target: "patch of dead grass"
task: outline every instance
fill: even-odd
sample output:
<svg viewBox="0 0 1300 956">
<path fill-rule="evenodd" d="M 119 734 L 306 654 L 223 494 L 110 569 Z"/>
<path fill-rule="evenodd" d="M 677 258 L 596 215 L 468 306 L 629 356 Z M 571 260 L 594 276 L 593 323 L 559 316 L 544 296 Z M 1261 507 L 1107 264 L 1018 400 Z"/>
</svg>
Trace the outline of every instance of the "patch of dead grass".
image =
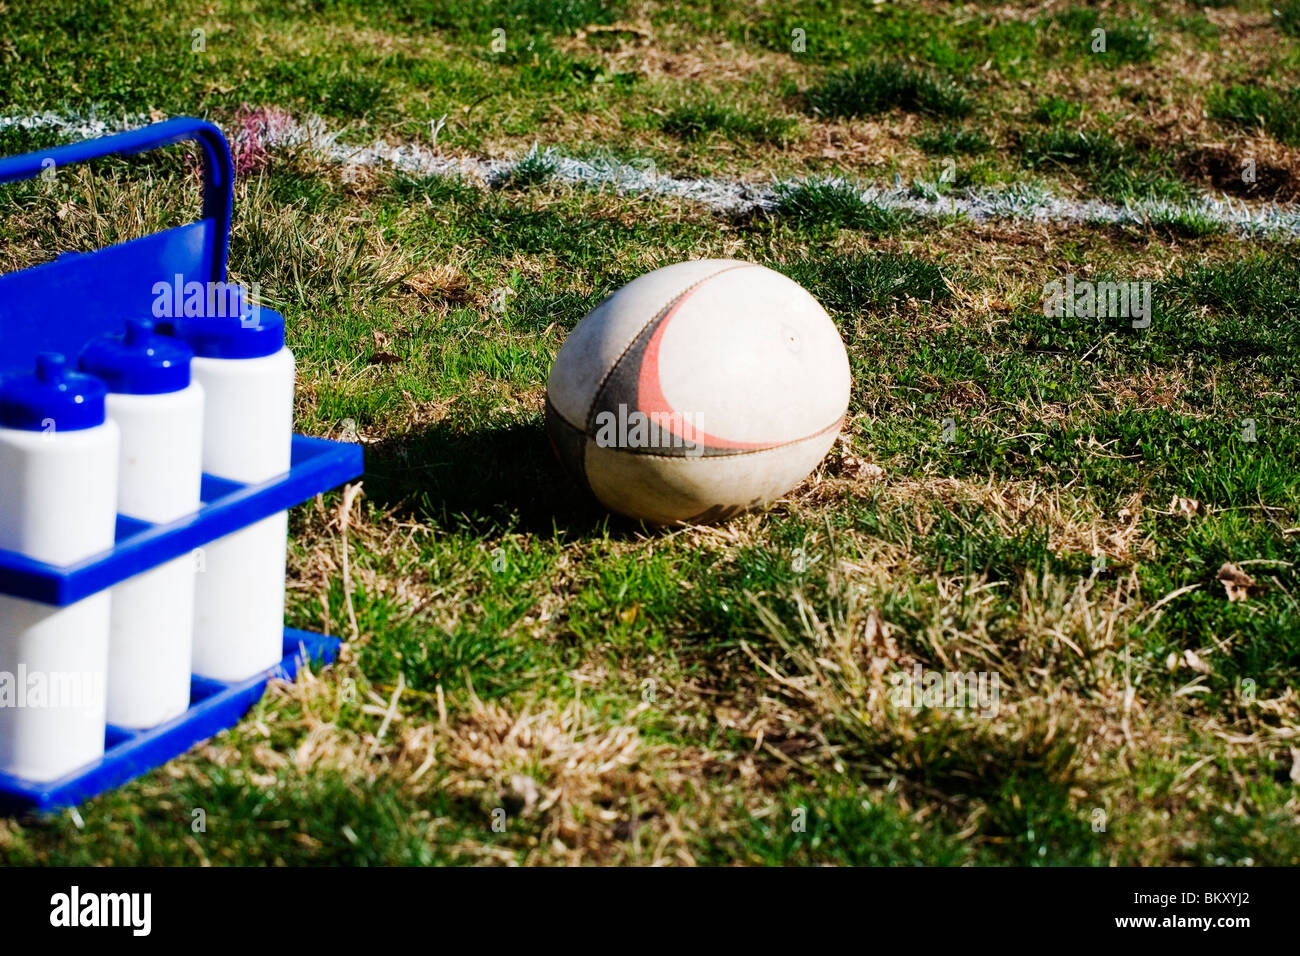
<svg viewBox="0 0 1300 956">
<path fill-rule="evenodd" d="M 1038 766 L 1068 794 L 1081 818 L 1102 808 L 1130 857 L 1149 863 L 1166 862 L 1204 836 L 1190 821 L 1229 792 L 1241 795 L 1227 813 L 1249 817 L 1254 810 L 1238 760 L 1211 762 L 1220 751 L 1234 758 L 1264 759 L 1300 738 L 1300 708 L 1291 690 L 1238 718 L 1209 715 L 1195 693 L 1203 677 L 1190 670 L 1188 683 L 1169 696 L 1154 689 L 1131 653 L 1130 632 L 1149 613 L 1150 597 L 1142 594 L 1135 574 L 1104 585 L 1098 578 L 1073 580 L 1046 573 L 1003 583 L 953 575 L 932 581 L 933 588 L 914 591 L 911 609 L 904 618 L 884 619 L 879 602 L 894 580 L 887 568 L 850 559 L 838 563 L 827 599 L 816 603 L 795 591 L 796 615 L 778 617 L 759 604 L 771 649 L 745 648 L 763 676 L 750 693 L 762 706 L 730 708 L 730 722 L 773 759 L 797 767 L 836 767 L 880 791 L 901 782 L 902 800 L 948 813 L 973 834 L 982 811 L 983 774 L 995 778 L 1010 765 Z M 954 672 L 990 671 L 1000 676 L 1001 696 L 993 713 L 912 707 L 893 697 L 891 676 L 918 665 Z M 943 755 L 955 763 L 950 782 L 937 791 L 919 753 L 935 753 L 923 741 L 961 735 L 964 756 Z M 1140 781 L 1155 765 L 1171 768 L 1173 783 L 1157 797 Z M 1009 596 L 1020 610 L 1013 626 L 993 625 L 994 615 Z M 1208 646 L 1196 657 L 1202 671 L 1210 670 L 1224 649 Z M 1153 832 L 1168 838 L 1143 842 Z"/>
<path fill-rule="evenodd" d="M 480 815 L 485 838 L 496 825 L 511 833 L 525 820 L 531 837 L 509 839 L 492 851 L 475 839 L 460 850 L 500 862 L 692 864 L 690 844 L 696 825 L 671 807 L 689 789 L 700 785 L 701 754 L 648 742 L 637 729 L 638 717 L 649 705 L 643 704 L 611 724 L 577 698 L 565 704 L 549 700 L 519 707 L 471 697 L 462 707 L 449 708 L 440 687 L 432 694 L 420 694 L 402 686 L 360 690 L 361 724 L 341 716 L 351 684 L 340 684 L 337 666 L 317 675 L 307 670 L 296 683 L 271 682 L 253 727 L 295 741 L 290 748 L 253 746 L 251 783 L 272 787 L 285 772 L 299 778 L 324 771 L 352 781 L 393 784 L 413 799 L 434 789 L 449 794 Z M 202 759 L 219 766 L 237 766 L 246 758 L 242 750 L 215 741 L 201 748 Z"/>
<path fill-rule="evenodd" d="M 851 455 L 843 438 L 821 468 L 789 495 L 790 504 L 800 510 L 825 507 L 844 498 L 870 499 L 881 509 L 906 513 L 906 522 L 922 538 L 931 531 L 938 512 L 951 512 L 956 504 L 975 509 L 990 520 L 996 533 L 1012 539 L 1031 527 L 1045 530 L 1049 549 L 1057 553 L 1103 555 L 1115 562 L 1128 563 L 1153 551 L 1153 541 L 1139 531 L 1144 502 L 1140 493 L 1113 503 L 1113 509 L 1101 510 L 1090 498 L 1029 479 L 1008 480 L 989 478 L 983 481 L 950 477 L 897 478 Z"/>
</svg>

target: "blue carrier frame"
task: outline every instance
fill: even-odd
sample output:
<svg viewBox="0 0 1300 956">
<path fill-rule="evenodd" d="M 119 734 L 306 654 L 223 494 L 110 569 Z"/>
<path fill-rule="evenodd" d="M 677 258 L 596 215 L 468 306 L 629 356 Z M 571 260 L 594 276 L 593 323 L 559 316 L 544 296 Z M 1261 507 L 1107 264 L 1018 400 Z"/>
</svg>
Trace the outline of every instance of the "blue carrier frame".
<svg viewBox="0 0 1300 956">
<path fill-rule="evenodd" d="M 49 169 L 114 155 L 128 156 L 186 141 L 197 142 L 202 154 L 203 190 L 202 217 L 198 221 L 90 252 L 66 253 L 44 264 L 0 276 L 0 376 L 30 371 L 40 351 L 58 351 L 73 359 L 91 337 L 120 330 L 127 318 L 152 316 L 154 282 L 225 282 L 233 198 L 233 169 L 228 143 L 218 127 L 198 118 L 177 118 L 129 131 L 0 160 L 0 184 L 35 178 Z M 200 510 L 178 521 L 157 525 L 118 515 L 114 547 L 67 567 L 51 565 L 0 549 L 0 593 L 56 606 L 66 606 L 360 476 L 364 468 L 362 448 L 356 444 L 294 435 L 290 471 L 270 481 L 248 486 L 204 474 Z M 154 769 L 215 734 L 236 724 L 261 696 L 270 677 L 292 679 L 303 664 L 331 662 L 341 643 L 333 637 L 285 628 L 282 663 L 262 674 L 233 684 L 192 677 L 190 710 L 161 726 L 142 731 L 108 726 L 104 757 L 56 781 L 35 782 L 0 773 L 0 807 L 22 810 L 48 810 L 81 802 Z"/>
</svg>

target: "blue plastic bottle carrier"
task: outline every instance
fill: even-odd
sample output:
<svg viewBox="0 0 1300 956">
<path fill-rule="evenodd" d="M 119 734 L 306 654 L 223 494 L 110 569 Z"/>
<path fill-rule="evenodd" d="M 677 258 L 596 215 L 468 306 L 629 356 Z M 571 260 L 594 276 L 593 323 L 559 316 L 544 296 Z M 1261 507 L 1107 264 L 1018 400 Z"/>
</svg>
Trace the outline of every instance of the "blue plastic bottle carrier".
<svg viewBox="0 0 1300 956">
<path fill-rule="evenodd" d="M 112 155 L 131 155 L 193 139 L 201 147 L 203 163 L 203 209 L 199 221 L 87 253 L 66 253 L 52 262 L 0 276 L 0 377 L 30 372 L 42 351 L 76 356 L 90 339 L 120 330 L 127 319 L 151 316 L 155 297 L 147 276 L 168 284 L 225 282 L 233 195 L 233 169 L 228 144 L 217 126 L 195 118 L 176 118 L 136 130 L 0 160 L 0 184 L 34 178 L 45 169 Z M 255 485 L 244 485 L 204 474 L 199 511 L 169 524 L 153 525 L 119 515 L 112 549 L 72 565 L 55 567 L 0 549 L 0 593 L 56 606 L 69 605 L 358 477 L 363 471 L 362 448 L 354 444 L 293 435 L 291 469 L 280 477 Z M 0 804 L 11 809 L 45 810 L 76 804 L 156 768 L 200 742 L 237 723 L 264 692 L 269 677 L 294 678 L 302 661 L 332 662 L 340 645 L 336 638 L 285 627 L 282 662 L 276 668 L 236 684 L 193 677 L 189 711 L 164 725 L 141 731 L 108 726 L 104 757 L 58 780 L 37 783 L 0 773 Z M 262 315 L 276 323 L 283 318 L 263 308 Z"/>
</svg>

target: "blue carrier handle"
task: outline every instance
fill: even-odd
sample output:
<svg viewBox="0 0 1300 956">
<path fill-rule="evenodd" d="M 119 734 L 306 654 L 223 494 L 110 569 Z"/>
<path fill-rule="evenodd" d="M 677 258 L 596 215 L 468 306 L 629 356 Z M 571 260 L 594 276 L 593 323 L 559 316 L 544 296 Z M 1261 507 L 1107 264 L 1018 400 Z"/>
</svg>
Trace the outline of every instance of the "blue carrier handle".
<svg viewBox="0 0 1300 956">
<path fill-rule="evenodd" d="M 210 278 L 215 281 L 225 281 L 233 196 L 233 166 L 228 143 L 218 127 L 207 121 L 190 117 L 180 117 L 108 136 L 59 146 L 48 149 L 0 159 L 0 184 L 38 177 L 52 160 L 55 168 L 112 155 L 134 155 L 187 140 L 195 141 L 201 146 L 203 155 L 203 217 L 214 222 Z"/>
</svg>

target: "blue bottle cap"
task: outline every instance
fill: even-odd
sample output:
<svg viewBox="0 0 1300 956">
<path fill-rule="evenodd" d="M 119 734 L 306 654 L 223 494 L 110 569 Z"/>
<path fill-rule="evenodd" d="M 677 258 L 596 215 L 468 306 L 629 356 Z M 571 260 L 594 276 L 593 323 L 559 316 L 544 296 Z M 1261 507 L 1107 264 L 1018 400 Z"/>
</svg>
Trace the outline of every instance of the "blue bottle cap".
<svg viewBox="0 0 1300 956">
<path fill-rule="evenodd" d="M 190 383 L 190 366 L 194 352 L 183 341 L 154 333 L 153 323 L 145 320 L 127 320 L 125 334 L 111 334 L 92 339 L 82 350 L 79 360 L 81 370 L 103 380 L 111 393 L 144 395 L 176 392 L 185 389 Z"/>
<path fill-rule="evenodd" d="M 93 376 L 76 372 L 69 368 L 63 355 L 50 352 L 38 353 L 35 373 L 10 377 L 0 384 L 0 426 L 31 431 L 77 431 L 99 426 L 105 423 L 105 400 L 107 389 L 104 383 Z"/>
<path fill-rule="evenodd" d="M 275 354 L 285 346 L 285 325 L 283 317 L 273 310 L 257 306 L 250 306 L 244 315 L 228 316 L 197 316 L 174 319 L 171 333 L 185 341 L 198 357 L 224 359 L 251 359 Z"/>
</svg>

